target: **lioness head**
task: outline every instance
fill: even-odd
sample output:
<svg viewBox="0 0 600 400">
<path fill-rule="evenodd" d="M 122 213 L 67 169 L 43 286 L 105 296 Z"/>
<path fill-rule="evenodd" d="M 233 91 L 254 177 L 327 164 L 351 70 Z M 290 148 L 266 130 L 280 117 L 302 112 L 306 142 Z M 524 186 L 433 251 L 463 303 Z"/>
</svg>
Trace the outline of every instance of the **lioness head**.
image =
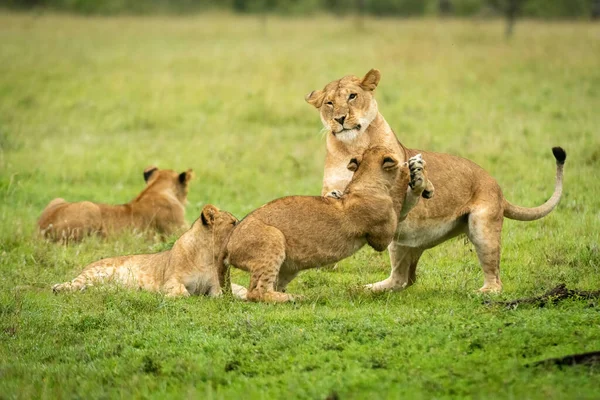
<svg viewBox="0 0 600 400">
<path fill-rule="evenodd" d="M 183 204 L 187 203 L 187 198 L 189 182 L 194 176 L 193 170 L 189 169 L 186 171 L 179 173 L 172 170 L 161 170 L 154 166 L 145 169 L 143 173 L 147 186 L 143 193 L 152 192 L 169 192 L 172 194 Z"/>
<path fill-rule="evenodd" d="M 373 93 L 380 81 L 380 71 L 372 69 L 362 78 L 350 75 L 327 84 L 323 90 L 314 90 L 305 97 L 306 101 L 320 110 L 320 116 L 325 128 L 330 130 L 337 139 L 344 142 L 351 142 L 359 135 L 364 132 L 377 115 L 378 107 Z"/>
</svg>

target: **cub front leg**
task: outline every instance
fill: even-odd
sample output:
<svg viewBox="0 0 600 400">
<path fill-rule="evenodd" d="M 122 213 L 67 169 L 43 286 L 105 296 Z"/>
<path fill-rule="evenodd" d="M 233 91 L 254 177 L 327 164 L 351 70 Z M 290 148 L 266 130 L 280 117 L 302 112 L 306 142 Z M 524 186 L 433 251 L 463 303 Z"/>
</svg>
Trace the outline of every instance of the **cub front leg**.
<svg viewBox="0 0 600 400">
<path fill-rule="evenodd" d="M 163 286 L 162 291 L 166 297 L 188 297 L 191 295 L 186 288 L 182 283 L 175 280 L 170 280 Z"/>
<path fill-rule="evenodd" d="M 421 197 L 428 199 L 432 198 L 434 194 L 434 189 L 433 184 L 429 181 L 425 167 L 426 163 L 421 154 L 416 155 L 408 160 L 408 165 L 410 173 L 410 178 L 409 185 L 400 215 L 400 220 L 403 220 L 407 215 L 418 203 Z"/>
</svg>

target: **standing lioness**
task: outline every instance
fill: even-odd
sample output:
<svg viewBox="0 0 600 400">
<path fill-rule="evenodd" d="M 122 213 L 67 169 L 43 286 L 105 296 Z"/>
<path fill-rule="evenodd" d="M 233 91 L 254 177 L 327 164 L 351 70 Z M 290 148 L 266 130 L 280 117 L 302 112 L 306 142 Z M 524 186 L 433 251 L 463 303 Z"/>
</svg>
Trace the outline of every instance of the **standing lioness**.
<svg viewBox="0 0 600 400">
<path fill-rule="evenodd" d="M 146 187 L 135 199 L 128 203 L 120 205 L 109 205 L 85 201 L 70 203 L 61 198 L 53 199 L 43 211 L 38 221 L 39 232 L 45 237 L 55 241 L 78 241 L 88 235 L 96 233 L 104 236 L 124 229 L 151 230 L 166 235 L 181 231 L 187 227 L 184 219 L 189 181 L 194 177 L 191 169 L 181 173 L 170 170 L 160 170 L 155 167 L 150 167 L 144 170 L 144 178 L 147 183 Z"/>
<path fill-rule="evenodd" d="M 125 287 L 153 291 L 159 291 L 169 296 L 187 296 L 195 294 L 207 294 L 211 296 L 221 295 L 217 264 L 218 252 L 238 221 L 234 216 L 211 205 L 206 205 L 203 209 L 201 215 L 188 231 L 183 234 L 174 244 L 172 249 L 154 254 L 144 254 L 123 256 L 103 259 L 86 266 L 81 274 L 71 281 L 54 285 L 52 290 L 56 292 L 84 290 L 88 286 L 109 283 L 114 283 Z M 244 297 L 245 289 L 235 285 L 234 292 L 237 296 Z"/>
<path fill-rule="evenodd" d="M 399 225 L 394 240 L 389 247 L 392 269 L 390 277 L 368 286 L 374 291 L 399 290 L 413 284 L 416 279 L 416 268 L 420 257 L 425 250 L 461 233 L 466 233 L 476 249 L 484 274 L 484 284 L 480 291 L 501 291 L 502 285 L 499 274 L 501 239 L 501 231 L 504 217 L 524 221 L 536 220 L 545 216 L 559 203 L 562 191 L 563 165 L 566 158 L 566 152 L 560 147 L 552 148 L 557 164 L 555 192 L 548 201 L 539 207 L 527 208 L 513 205 L 504 198 L 497 182 L 483 169 L 469 160 L 449 155 L 405 148 L 398 140 L 390 127 L 379 112 L 373 93 L 380 79 L 380 72 L 372 69 L 362 78 L 347 76 L 330 83 L 322 90 L 315 90 L 306 96 L 306 101 L 320 110 L 320 116 L 324 125 L 329 131 L 327 137 L 327 149 L 322 194 L 326 194 L 344 189 L 349 183 L 352 175 L 344 168 L 351 158 L 371 147 L 384 145 L 394 147 L 405 159 L 421 152 L 428 164 L 429 177 L 435 186 L 436 194 L 430 201 L 420 202 L 408 215 L 406 220 Z"/>
<path fill-rule="evenodd" d="M 362 155 L 349 160 L 348 170 L 354 173 L 352 180 L 340 197 L 293 196 L 277 199 L 252 212 L 237 225 L 222 252 L 219 263 L 223 268 L 220 281 L 225 283 L 230 264 L 251 273 L 250 286 L 247 295 L 248 300 L 281 302 L 294 299 L 291 295 L 283 293 L 288 283 L 302 270 L 334 263 L 352 255 L 367 243 L 377 251 L 383 251 L 390 243 L 395 233 L 409 180 L 408 169 L 401 166 L 395 152 L 383 147 L 376 147 L 368 150 Z M 417 199 L 427 185 L 423 161 L 419 156 L 410 160 L 410 186 Z"/>
</svg>

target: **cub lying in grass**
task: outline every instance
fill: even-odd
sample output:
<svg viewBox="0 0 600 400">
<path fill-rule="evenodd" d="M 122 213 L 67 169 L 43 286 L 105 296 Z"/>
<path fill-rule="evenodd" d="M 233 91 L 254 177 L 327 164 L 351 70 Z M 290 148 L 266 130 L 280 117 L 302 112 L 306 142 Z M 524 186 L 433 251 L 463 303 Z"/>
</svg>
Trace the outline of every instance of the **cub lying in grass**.
<svg viewBox="0 0 600 400">
<path fill-rule="evenodd" d="M 192 169 L 179 174 L 171 170 L 160 170 L 154 166 L 144 170 L 144 178 L 147 183 L 146 188 L 131 202 L 121 205 L 111 205 L 101 204 L 85 201 L 70 203 L 61 198 L 57 198 L 51 201 L 43 211 L 38 221 L 39 232 L 45 237 L 54 241 L 80 241 L 83 237 L 96 233 L 104 236 L 125 229 L 152 230 L 164 235 L 168 235 L 179 231 L 183 231 L 187 226 L 184 219 L 189 182 L 193 177 Z"/>
<path fill-rule="evenodd" d="M 159 291 L 169 296 L 189 296 L 193 294 L 207 294 L 211 296 L 221 295 L 221 288 L 218 277 L 218 269 L 216 265 L 218 252 L 238 221 L 234 216 L 211 205 L 205 205 L 200 216 L 194 223 L 191 228 L 178 239 L 171 249 L 160 253 L 123 256 L 99 260 L 87 266 L 80 275 L 71 281 L 52 286 L 54 292 L 83 290 L 87 287 L 107 283 L 115 283 L 126 287 L 151 291 Z M 235 284 L 233 291 L 239 297 L 244 297 L 246 289 Z"/>
<path fill-rule="evenodd" d="M 367 243 L 377 251 L 383 251 L 393 239 L 402 208 L 408 184 L 418 199 L 428 185 L 424 169 L 424 163 L 419 154 L 409 160 L 410 184 L 408 169 L 401 166 L 395 153 L 384 146 L 369 148 L 361 157 L 351 159 L 347 169 L 354 172 L 352 180 L 340 197 L 291 196 L 275 200 L 252 212 L 236 226 L 221 253 L 218 264 L 221 269 L 220 278 L 223 285 L 228 282 L 229 266 L 234 266 L 251 273 L 250 286 L 247 295 L 247 300 L 281 302 L 293 300 L 293 296 L 283 293 L 287 284 L 302 270 L 334 263 L 352 255 Z"/>
</svg>

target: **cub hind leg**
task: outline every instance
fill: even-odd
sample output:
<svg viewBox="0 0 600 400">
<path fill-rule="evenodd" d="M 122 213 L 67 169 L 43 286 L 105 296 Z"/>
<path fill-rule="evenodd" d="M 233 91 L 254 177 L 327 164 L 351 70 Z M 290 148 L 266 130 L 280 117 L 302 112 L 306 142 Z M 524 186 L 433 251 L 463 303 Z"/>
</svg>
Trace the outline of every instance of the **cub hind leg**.
<svg viewBox="0 0 600 400">
<path fill-rule="evenodd" d="M 141 280 L 140 277 L 140 267 L 135 264 L 127 264 L 125 260 L 126 256 L 100 260 L 86 267 L 77 277 L 70 281 L 53 285 L 52 289 L 54 293 L 70 291 L 83 291 L 88 287 L 97 285 L 98 284 L 117 283 L 127 287 L 139 288 Z"/>
<path fill-rule="evenodd" d="M 79 275 L 71 281 L 53 285 L 52 289 L 55 294 L 62 292 L 84 291 L 88 287 L 93 286 L 96 284 L 102 284 L 111 279 L 112 279 L 115 274 L 115 268 L 96 266 L 91 268 L 87 268 Z"/>
<path fill-rule="evenodd" d="M 291 295 L 277 291 L 275 287 L 281 267 L 286 257 L 285 237 L 278 229 L 258 221 L 252 221 L 246 225 L 243 236 L 233 234 L 229 243 L 236 243 L 229 250 L 229 264 L 250 272 L 251 276 L 249 288 L 245 298 L 250 301 L 273 302 L 284 302 L 294 300 Z"/>
</svg>

